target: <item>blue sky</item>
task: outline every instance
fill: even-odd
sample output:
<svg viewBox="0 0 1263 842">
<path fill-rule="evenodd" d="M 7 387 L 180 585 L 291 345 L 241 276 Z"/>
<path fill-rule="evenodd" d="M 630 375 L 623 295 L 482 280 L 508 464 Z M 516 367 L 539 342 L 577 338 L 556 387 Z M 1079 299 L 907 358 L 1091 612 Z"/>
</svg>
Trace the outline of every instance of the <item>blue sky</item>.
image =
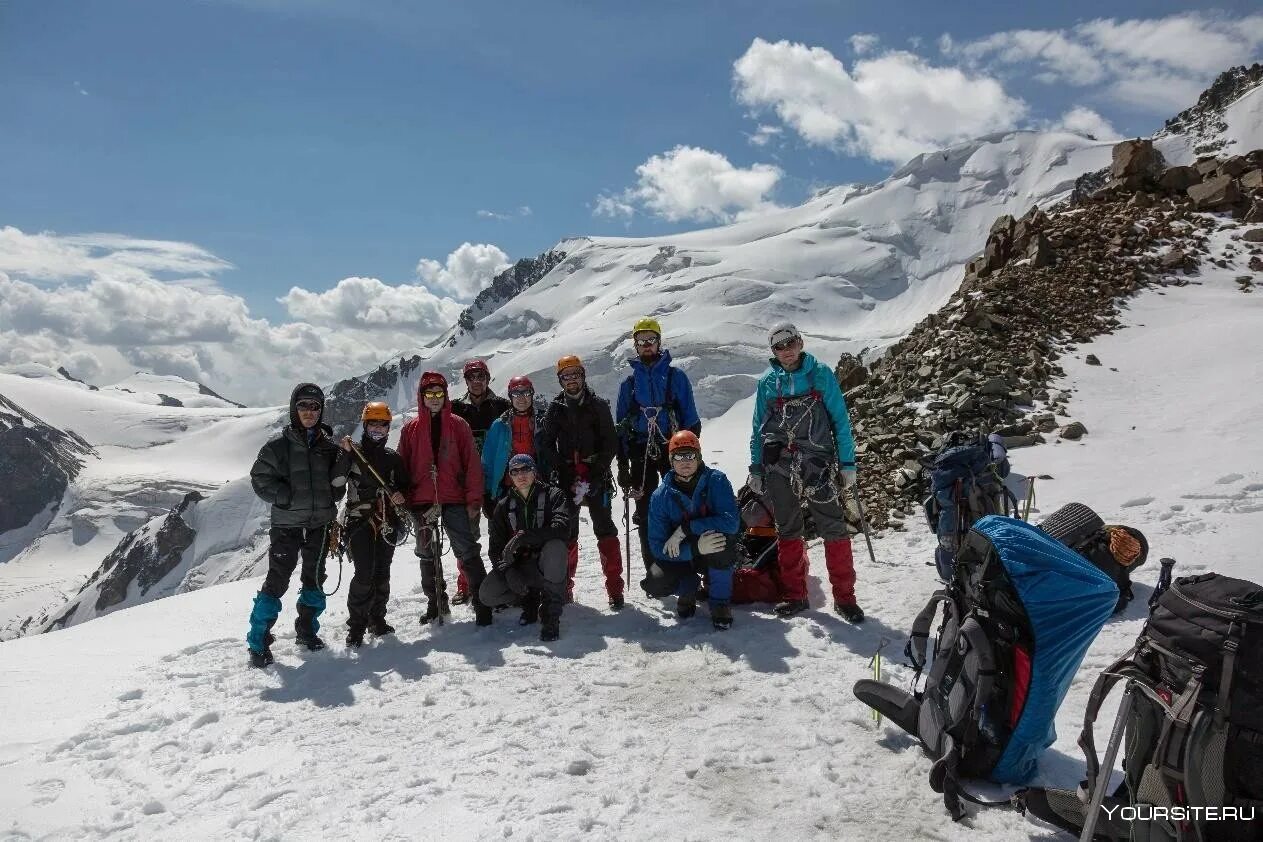
<svg viewBox="0 0 1263 842">
<path fill-rule="evenodd" d="M 1246 18 L 1254 4 L 1224 2 L 1197 11 L 1185 3 L 943 3 L 745 2 L 336 2 L 329 0 L 29 2 L 0 3 L 0 227 L 11 227 L 1 271 L 48 285 L 73 282 L 75 271 L 14 251 L 66 248 L 94 257 L 116 251 L 129 269 L 238 297 L 250 319 L 313 324 L 347 302 L 322 296 L 346 278 L 377 279 L 386 286 L 425 284 L 446 302 L 416 304 L 438 324 L 503 260 L 537 254 L 570 233 L 653 234 L 700 227 L 802 200 L 820 185 L 879 179 L 912 150 L 1000 128 L 1058 124 L 1111 128 L 1120 134 L 1148 134 L 1234 58 L 1258 57 L 1263 17 Z M 964 102 L 920 119 L 917 88 L 956 85 Z M 60 240 L 97 232 L 123 235 L 113 240 Z M 136 250 L 125 238 L 173 244 Z M 194 253 L 202 263 L 192 272 L 180 256 Z"/>
</svg>

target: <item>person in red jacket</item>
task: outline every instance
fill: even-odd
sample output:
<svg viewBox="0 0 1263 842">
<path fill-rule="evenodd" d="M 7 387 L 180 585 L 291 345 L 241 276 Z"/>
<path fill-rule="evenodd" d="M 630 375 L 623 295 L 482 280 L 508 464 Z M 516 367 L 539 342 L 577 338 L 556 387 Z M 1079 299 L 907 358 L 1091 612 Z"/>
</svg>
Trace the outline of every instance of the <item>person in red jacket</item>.
<svg viewBox="0 0 1263 842">
<path fill-rule="evenodd" d="M 449 613 L 446 583 L 437 581 L 434 551 L 434 531 L 441 523 L 461 568 L 469 579 L 477 626 L 492 624 L 492 611 L 476 597 L 486 571 L 474 529 L 483 501 L 483 474 L 471 430 L 467 422 L 452 413 L 446 378 L 438 372 L 424 372 L 418 391 L 418 416 L 405 424 L 401 432 L 398 453 L 414 482 L 407 501 L 418 523 L 416 554 L 420 560 L 422 588 L 428 600 L 427 610 L 421 619 L 422 624 L 435 620 L 441 611 Z"/>
</svg>

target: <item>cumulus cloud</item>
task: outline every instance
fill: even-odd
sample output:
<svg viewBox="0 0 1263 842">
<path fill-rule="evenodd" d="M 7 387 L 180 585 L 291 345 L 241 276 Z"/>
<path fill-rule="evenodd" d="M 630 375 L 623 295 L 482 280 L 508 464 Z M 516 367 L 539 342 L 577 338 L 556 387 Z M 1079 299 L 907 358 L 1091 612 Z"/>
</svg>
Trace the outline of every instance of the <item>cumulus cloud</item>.
<svg viewBox="0 0 1263 842">
<path fill-rule="evenodd" d="M 779 167 L 766 164 L 755 164 L 747 168 L 736 167 L 722 154 L 700 148 L 680 145 L 661 155 L 653 155 L 636 169 L 637 184 L 617 196 L 602 196 L 597 199 L 596 214 L 609 216 L 629 215 L 635 207 L 670 221 L 728 222 L 747 218 L 779 209 L 768 197 L 783 175 Z"/>
<path fill-rule="evenodd" d="M 393 286 L 374 278 L 351 277 L 341 280 L 334 288 L 318 293 L 295 287 L 279 300 L 292 318 L 312 324 L 339 327 L 382 328 L 386 327 L 436 333 L 453 324 L 464 307 L 452 298 L 437 296 L 425 286 L 409 284 Z"/>
<path fill-rule="evenodd" d="M 470 300 L 491 282 L 496 275 L 508 268 L 511 264 L 506 253 L 493 244 L 474 244 L 466 242 L 448 255 L 444 263 L 426 258 L 419 261 L 416 267 L 416 276 L 429 286 L 448 293 L 461 300 Z"/>
<path fill-rule="evenodd" d="M 946 34 L 940 41 L 940 51 L 976 69 L 1019 71 L 1047 84 L 1065 84 L 1081 87 L 1098 86 L 1100 95 L 1148 112 L 1165 113 L 1191 105 L 1208 81 L 1228 66 L 1256 61 L 1263 46 L 1263 15 L 1231 16 L 1219 13 L 1195 11 L 1148 19 L 1097 18 L 1066 29 L 1005 31 L 959 44 Z"/>
<path fill-rule="evenodd" d="M 769 110 L 807 142 L 880 161 L 901 162 L 917 154 L 984 134 L 1016 126 L 1028 111 L 1024 101 L 1008 95 L 999 81 L 984 74 L 966 72 L 958 67 L 935 67 L 910 52 L 894 51 L 856 61 L 850 71 L 828 50 L 782 40 L 774 43 L 757 38 L 733 66 L 735 92 L 739 101 L 757 111 Z"/>
<path fill-rule="evenodd" d="M 0 229 L 0 367 L 36 362 L 54 368 L 63 364 L 76 376 L 99 383 L 116 381 L 139 369 L 197 380 L 237 399 L 258 404 L 281 403 L 295 380 L 331 381 L 370 370 L 394 354 L 419 347 L 450 326 L 463 306 L 416 283 L 390 285 L 373 278 L 347 278 L 322 293 L 294 287 L 281 299 L 291 320 L 280 324 L 252 316 L 244 298 L 222 291 L 213 275 L 231 265 L 196 245 L 107 235 L 27 234 L 13 227 Z M 465 244 L 438 270 L 437 279 L 472 288 L 486 264 L 507 263 L 498 248 Z"/>
<path fill-rule="evenodd" d="M 627 201 L 620 195 L 606 194 L 597 195 L 593 209 L 593 216 L 615 219 L 629 219 L 635 215 L 636 209 L 634 205 Z"/>
<path fill-rule="evenodd" d="M 1090 108 L 1079 106 L 1069 110 L 1053 125 L 1056 128 L 1089 136 L 1102 141 L 1120 139 L 1121 136 L 1106 118 Z"/>
<path fill-rule="evenodd" d="M 780 136 L 783 132 L 782 128 L 778 126 L 765 124 L 759 124 L 753 134 L 748 135 L 749 140 L 752 145 L 761 147 L 765 146 L 775 138 Z"/>
<path fill-rule="evenodd" d="M 864 55 L 873 52 L 878 46 L 880 42 L 880 37 L 875 34 L 869 33 L 856 33 L 849 37 L 849 42 L 853 51 L 857 55 Z"/>
</svg>

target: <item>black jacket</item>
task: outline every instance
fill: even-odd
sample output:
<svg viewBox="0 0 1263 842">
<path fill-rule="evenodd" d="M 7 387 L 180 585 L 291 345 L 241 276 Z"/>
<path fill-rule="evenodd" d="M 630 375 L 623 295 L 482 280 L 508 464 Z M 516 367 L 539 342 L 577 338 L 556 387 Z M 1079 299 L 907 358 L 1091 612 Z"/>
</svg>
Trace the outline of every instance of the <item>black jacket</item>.
<svg viewBox="0 0 1263 842">
<path fill-rule="evenodd" d="M 543 440 L 545 462 L 557 472 L 560 488 L 569 489 L 576 478 L 576 459 L 588 464 L 588 481 L 594 487 L 608 483 L 611 464 L 618 450 L 618 439 L 609 402 L 598 396 L 585 386 L 577 402 L 569 400 L 563 391 L 549 405 L 546 412 Z"/>
<path fill-rule="evenodd" d="M 337 503 L 344 494 L 344 480 L 335 481 L 335 468 L 340 450 L 333 441 L 331 428 L 318 421 L 311 441 L 298 419 L 295 404 L 299 390 L 311 393 L 320 389 L 313 384 L 304 383 L 295 388 L 290 401 L 290 424 L 280 435 L 262 447 L 251 470 L 252 487 L 260 498 L 271 504 L 271 525 L 277 527 L 323 527 L 335 518 Z"/>
<path fill-rule="evenodd" d="M 476 448 L 480 455 L 486 434 L 492 423 L 505 412 L 512 409 L 512 403 L 507 399 L 488 391 L 482 402 L 475 405 L 467 393 L 463 398 L 452 400 L 451 409 L 453 413 L 467 422 L 472 431 Z"/>
<path fill-rule="evenodd" d="M 358 456 L 341 450 L 335 470 L 335 483 L 340 479 L 346 486 L 348 517 L 364 517 L 370 513 L 370 507 L 376 502 L 378 490 L 382 487 L 373 474 L 363 466 Z M 406 495 L 413 485 L 406 467 L 396 451 L 363 435 L 359 444 L 360 449 L 376 473 L 385 481 L 388 492 L 398 491 Z"/>
<path fill-rule="evenodd" d="M 537 480 L 524 499 L 513 489 L 497 503 L 489 522 L 489 544 L 488 557 L 493 563 L 501 559 L 504 547 L 511 537 L 520 530 L 524 533 L 519 546 L 537 550 L 550 540 L 568 541 L 570 536 L 569 513 L 566 497 L 559 489 Z"/>
</svg>

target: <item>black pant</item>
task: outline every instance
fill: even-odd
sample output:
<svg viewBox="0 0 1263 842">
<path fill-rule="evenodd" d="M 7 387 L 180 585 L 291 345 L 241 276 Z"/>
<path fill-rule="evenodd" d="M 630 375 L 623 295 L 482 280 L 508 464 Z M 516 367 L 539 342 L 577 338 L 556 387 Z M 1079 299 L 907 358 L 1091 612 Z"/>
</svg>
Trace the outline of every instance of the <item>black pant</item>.
<svg viewBox="0 0 1263 842">
<path fill-rule="evenodd" d="M 384 622 L 390 590 L 390 573 L 395 547 L 374 530 L 370 519 L 348 521 L 346 526 L 348 551 L 354 566 L 354 574 L 348 587 L 348 626 L 353 630 L 363 630 L 371 623 Z"/>
<path fill-rule="evenodd" d="M 572 497 L 567 500 L 570 518 L 570 539 L 572 543 L 577 541 L 579 533 L 579 517 L 581 505 L 587 507 L 595 536 L 599 539 L 613 536 L 617 537 L 619 532 L 612 515 L 612 501 L 609 494 L 602 487 L 593 490 L 580 504 L 575 504 Z"/>
<path fill-rule="evenodd" d="M 322 591 L 322 586 L 326 578 L 323 562 L 323 550 L 327 535 L 327 527 L 312 528 L 298 527 L 270 527 L 269 568 L 261 591 L 279 599 L 287 592 L 291 577 L 301 553 L 302 563 L 300 578 L 301 589 L 305 591 Z M 300 636 L 316 634 L 316 619 L 321 610 L 307 603 L 300 593 L 295 628 Z M 323 606 L 323 594 L 317 598 Z"/>
<path fill-rule="evenodd" d="M 475 535 L 465 504 L 441 504 L 442 529 L 461 568 L 468 580 L 474 606 L 482 605 L 477 596 L 486 571 L 481 555 L 481 547 Z M 427 507 L 420 507 L 413 512 L 417 515 L 416 548 L 415 552 L 420 561 L 422 589 L 428 599 L 435 600 L 441 591 L 446 602 L 446 570 L 444 580 L 438 580 L 433 527 L 426 524 L 424 517 Z"/>
<path fill-rule="evenodd" d="M 653 557 L 650 551 L 648 532 L 648 514 L 650 498 L 669 469 L 666 446 L 658 447 L 658 457 L 648 461 L 647 468 L 644 450 L 633 450 L 630 461 L 630 470 L 633 490 L 639 488 L 641 492 L 639 498 L 635 500 L 635 511 L 632 519 L 638 528 L 641 551 L 641 557 L 647 573 L 650 568 Z"/>
</svg>

